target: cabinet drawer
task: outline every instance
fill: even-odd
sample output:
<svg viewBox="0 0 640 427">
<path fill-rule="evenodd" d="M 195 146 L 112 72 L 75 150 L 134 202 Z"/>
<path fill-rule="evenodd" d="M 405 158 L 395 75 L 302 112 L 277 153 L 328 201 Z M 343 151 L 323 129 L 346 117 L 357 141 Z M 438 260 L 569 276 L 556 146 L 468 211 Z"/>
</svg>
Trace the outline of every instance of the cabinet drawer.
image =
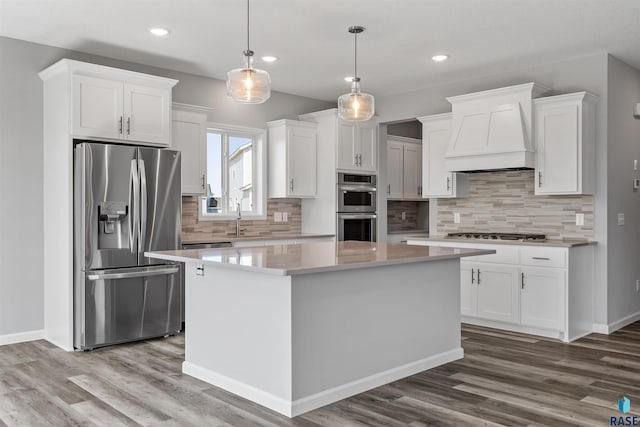
<svg viewBox="0 0 640 427">
<path fill-rule="evenodd" d="M 482 262 L 492 263 L 509 264 L 518 264 L 518 248 L 516 247 L 505 246 L 495 245 L 477 245 L 476 248 L 481 249 L 485 249 L 494 250 L 497 252 L 495 254 L 483 255 L 478 256 L 474 258 L 475 261 Z"/>
<path fill-rule="evenodd" d="M 551 267 L 566 268 L 567 249 L 563 248 L 535 247 L 521 247 L 520 251 L 521 257 L 520 261 L 522 265 L 532 266 Z"/>
</svg>

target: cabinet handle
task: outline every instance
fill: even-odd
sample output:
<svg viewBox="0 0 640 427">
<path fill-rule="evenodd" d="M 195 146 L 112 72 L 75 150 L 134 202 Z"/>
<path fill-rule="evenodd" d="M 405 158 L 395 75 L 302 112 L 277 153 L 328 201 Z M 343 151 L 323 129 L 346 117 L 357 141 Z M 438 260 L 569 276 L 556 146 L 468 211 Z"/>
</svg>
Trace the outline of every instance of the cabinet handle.
<svg viewBox="0 0 640 427">
<path fill-rule="evenodd" d="M 451 178 L 449 177 L 447 177 L 447 191 L 450 191 L 451 187 Z"/>
<path fill-rule="evenodd" d="M 202 174 L 202 190 L 204 190 L 206 185 L 205 180 L 205 174 Z"/>
<path fill-rule="evenodd" d="M 479 285 L 481 281 L 480 278 L 480 273 L 481 273 L 478 267 L 477 272 L 477 284 Z"/>
<path fill-rule="evenodd" d="M 547 257 L 532 257 L 532 259 L 539 260 L 544 260 L 548 261 L 551 259 Z"/>
<path fill-rule="evenodd" d="M 387 193 L 390 194 L 390 191 L 391 187 L 389 183 L 388 185 L 388 189 Z"/>
<path fill-rule="evenodd" d="M 521 274 L 521 289 L 524 289 L 525 285 L 525 276 L 523 271 Z"/>
<path fill-rule="evenodd" d="M 538 173 L 538 187 L 540 188 L 542 185 L 542 173 L 540 170 Z"/>
<path fill-rule="evenodd" d="M 290 180 L 290 191 L 293 191 L 294 189 L 294 180 L 292 177 Z"/>
<path fill-rule="evenodd" d="M 471 271 L 471 283 L 473 284 L 475 280 L 475 271 L 473 268 Z"/>
<path fill-rule="evenodd" d="M 132 118 L 128 117 L 127 122 L 127 135 L 130 135 L 130 125 L 131 119 Z"/>
<path fill-rule="evenodd" d="M 358 157 L 359 161 L 358 159 L 359 166 L 362 166 L 362 154 L 359 154 Z"/>
<path fill-rule="evenodd" d="M 354 162 L 355 166 L 358 166 L 358 154 L 355 154 L 354 158 Z"/>
<path fill-rule="evenodd" d="M 123 132 L 123 117 L 121 116 L 119 120 L 119 133 L 122 134 Z"/>
</svg>

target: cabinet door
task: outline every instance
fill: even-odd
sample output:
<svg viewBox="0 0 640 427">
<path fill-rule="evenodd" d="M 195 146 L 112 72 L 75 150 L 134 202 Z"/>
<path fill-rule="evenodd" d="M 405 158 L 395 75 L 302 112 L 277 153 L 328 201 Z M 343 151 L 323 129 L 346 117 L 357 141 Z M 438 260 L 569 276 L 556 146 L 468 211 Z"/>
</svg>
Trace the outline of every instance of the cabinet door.
<svg viewBox="0 0 640 427">
<path fill-rule="evenodd" d="M 565 280 L 565 270 L 552 268 L 522 267 L 521 286 L 521 323 L 527 326 L 544 328 L 556 330 L 564 330 Z"/>
<path fill-rule="evenodd" d="M 181 152 L 181 180 L 182 194 L 189 194 L 206 195 L 205 176 L 206 178 L 206 115 L 202 113 L 198 113 L 181 111 L 173 111 L 172 136 L 172 147 Z"/>
<path fill-rule="evenodd" d="M 171 112 L 170 108 L 171 104 L 171 89 L 162 89 L 130 84 L 124 84 L 124 95 L 125 139 L 134 141 L 148 142 L 163 145 L 169 145 L 171 141 Z"/>
<path fill-rule="evenodd" d="M 73 76 L 73 136 L 119 139 L 123 138 L 123 86 L 122 82 L 99 78 L 77 75 Z"/>
<path fill-rule="evenodd" d="M 436 125 L 425 126 L 423 129 L 423 195 L 431 197 L 449 197 L 454 196 L 454 174 L 446 170 L 444 160 L 450 137 L 451 129 L 450 131 L 451 122 L 447 121 Z"/>
<path fill-rule="evenodd" d="M 415 144 L 403 144 L 403 197 L 405 198 L 416 199 L 420 197 L 421 189 L 421 166 L 422 146 Z"/>
<path fill-rule="evenodd" d="M 291 127 L 287 131 L 288 175 L 288 195 L 292 197 L 316 197 L 316 133 L 314 129 Z"/>
<path fill-rule="evenodd" d="M 340 122 L 339 125 L 338 140 L 337 153 L 338 159 L 337 164 L 337 168 L 351 170 L 358 169 L 356 154 L 358 154 L 356 150 L 357 145 L 356 142 L 356 127 L 351 124 Z"/>
<path fill-rule="evenodd" d="M 535 117 L 537 152 L 535 194 L 579 194 L 580 190 L 579 181 L 581 177 L 580 162 L 581 155 L 579 137 L 579 118 L 580 110 L 578 105 L 565 105 L 552 108 L 547 107 L 536 110 Z"/>
<path fill-rule="evenodd" d="M 519 322 L 519 303 L 520 292 L 518 273 L 519 269 L 515 266 L 508 266 L 485 264 L 477 263 L 476 266 L 475 280 L 477 292 L 477 316 L 488 319 L 513 323 Z"/>
<path fill-rule="evenodd" d="M 377 170 L 377 122 L 367 122 L 357 125 L 357 142 L 359 158 L 358 161 L 359 167 L 362 171 L 375 173 Z"/>
<path fill-rule="evenodd" d="M 461 285 L 461 314 L 464 316 L 476 316 L 477 312 L 476 308 L 477 304 L 477 289 L 475 281 L 475 264 L 464 261 L 460 263 L 461 269 L 460 277 Z M 472 273 L 473 275 L 473 282 L 472 279 Z"/>
<path fill-rule="evenodd" d="M 403 144 L 395 141 L 388 141 L 387 146 L 387 165 L 388 185 L 386 190 L 389 199 L 399 199 L 403 197 Z"/>
</svg>

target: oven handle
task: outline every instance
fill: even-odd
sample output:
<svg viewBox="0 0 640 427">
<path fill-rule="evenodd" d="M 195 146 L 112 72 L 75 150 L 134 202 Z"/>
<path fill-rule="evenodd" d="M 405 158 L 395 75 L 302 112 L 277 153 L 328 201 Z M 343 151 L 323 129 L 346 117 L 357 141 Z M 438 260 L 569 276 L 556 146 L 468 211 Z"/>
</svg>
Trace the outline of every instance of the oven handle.
<svg viewBox="0 0 640 427">
<path fill-rule="evenodd" d="M 343 185 L 339 185 L 339 190 L 353 191 L 362 192 L 375 192 L 377 187 L 373 186 L 363 186 L 365 185 L 359 186 Z"/>
<path fill-rule="evenodd" d="M 360 214 L 349 214 L 339 213 L 337 218 L 344 219 L 376 219 L 378 215 L 374 214 L 364 214 L 366 213 Z"/>
</svg>

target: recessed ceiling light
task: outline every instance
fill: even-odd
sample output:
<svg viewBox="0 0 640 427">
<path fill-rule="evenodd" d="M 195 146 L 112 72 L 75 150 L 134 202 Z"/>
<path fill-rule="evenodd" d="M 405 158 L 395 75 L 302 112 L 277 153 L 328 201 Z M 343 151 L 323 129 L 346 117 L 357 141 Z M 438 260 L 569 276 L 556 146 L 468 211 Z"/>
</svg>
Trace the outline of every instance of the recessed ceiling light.
<svg viewBox="0 0 640 427">
<path fill-rule="evenodd" d="M 448 59 L 449 57 L 448 55 L 440 54 L 432 57 L 432 60 L 438 62 L 442 62 Z"/>
<path fill-rule="evenodd" d="M 169 32 L 167 29 L 163 28 L 152 28 L 148 30 L 152 33 L 152 34 L 160 37 L 165 36 L 169 34 Z"/>
<path fill-rule="evenodd" d="M 353 77 L 352 76 L 348 76 L 343 79 L 348 82 L 352 82 L 353 81 Z"/>
<path fill-rule="evenodd" d="M 269 63 L 276 62 L 279 58 L 275 56 L 264 56 L 263 55 L 262 60 Z"/>
</svg>

